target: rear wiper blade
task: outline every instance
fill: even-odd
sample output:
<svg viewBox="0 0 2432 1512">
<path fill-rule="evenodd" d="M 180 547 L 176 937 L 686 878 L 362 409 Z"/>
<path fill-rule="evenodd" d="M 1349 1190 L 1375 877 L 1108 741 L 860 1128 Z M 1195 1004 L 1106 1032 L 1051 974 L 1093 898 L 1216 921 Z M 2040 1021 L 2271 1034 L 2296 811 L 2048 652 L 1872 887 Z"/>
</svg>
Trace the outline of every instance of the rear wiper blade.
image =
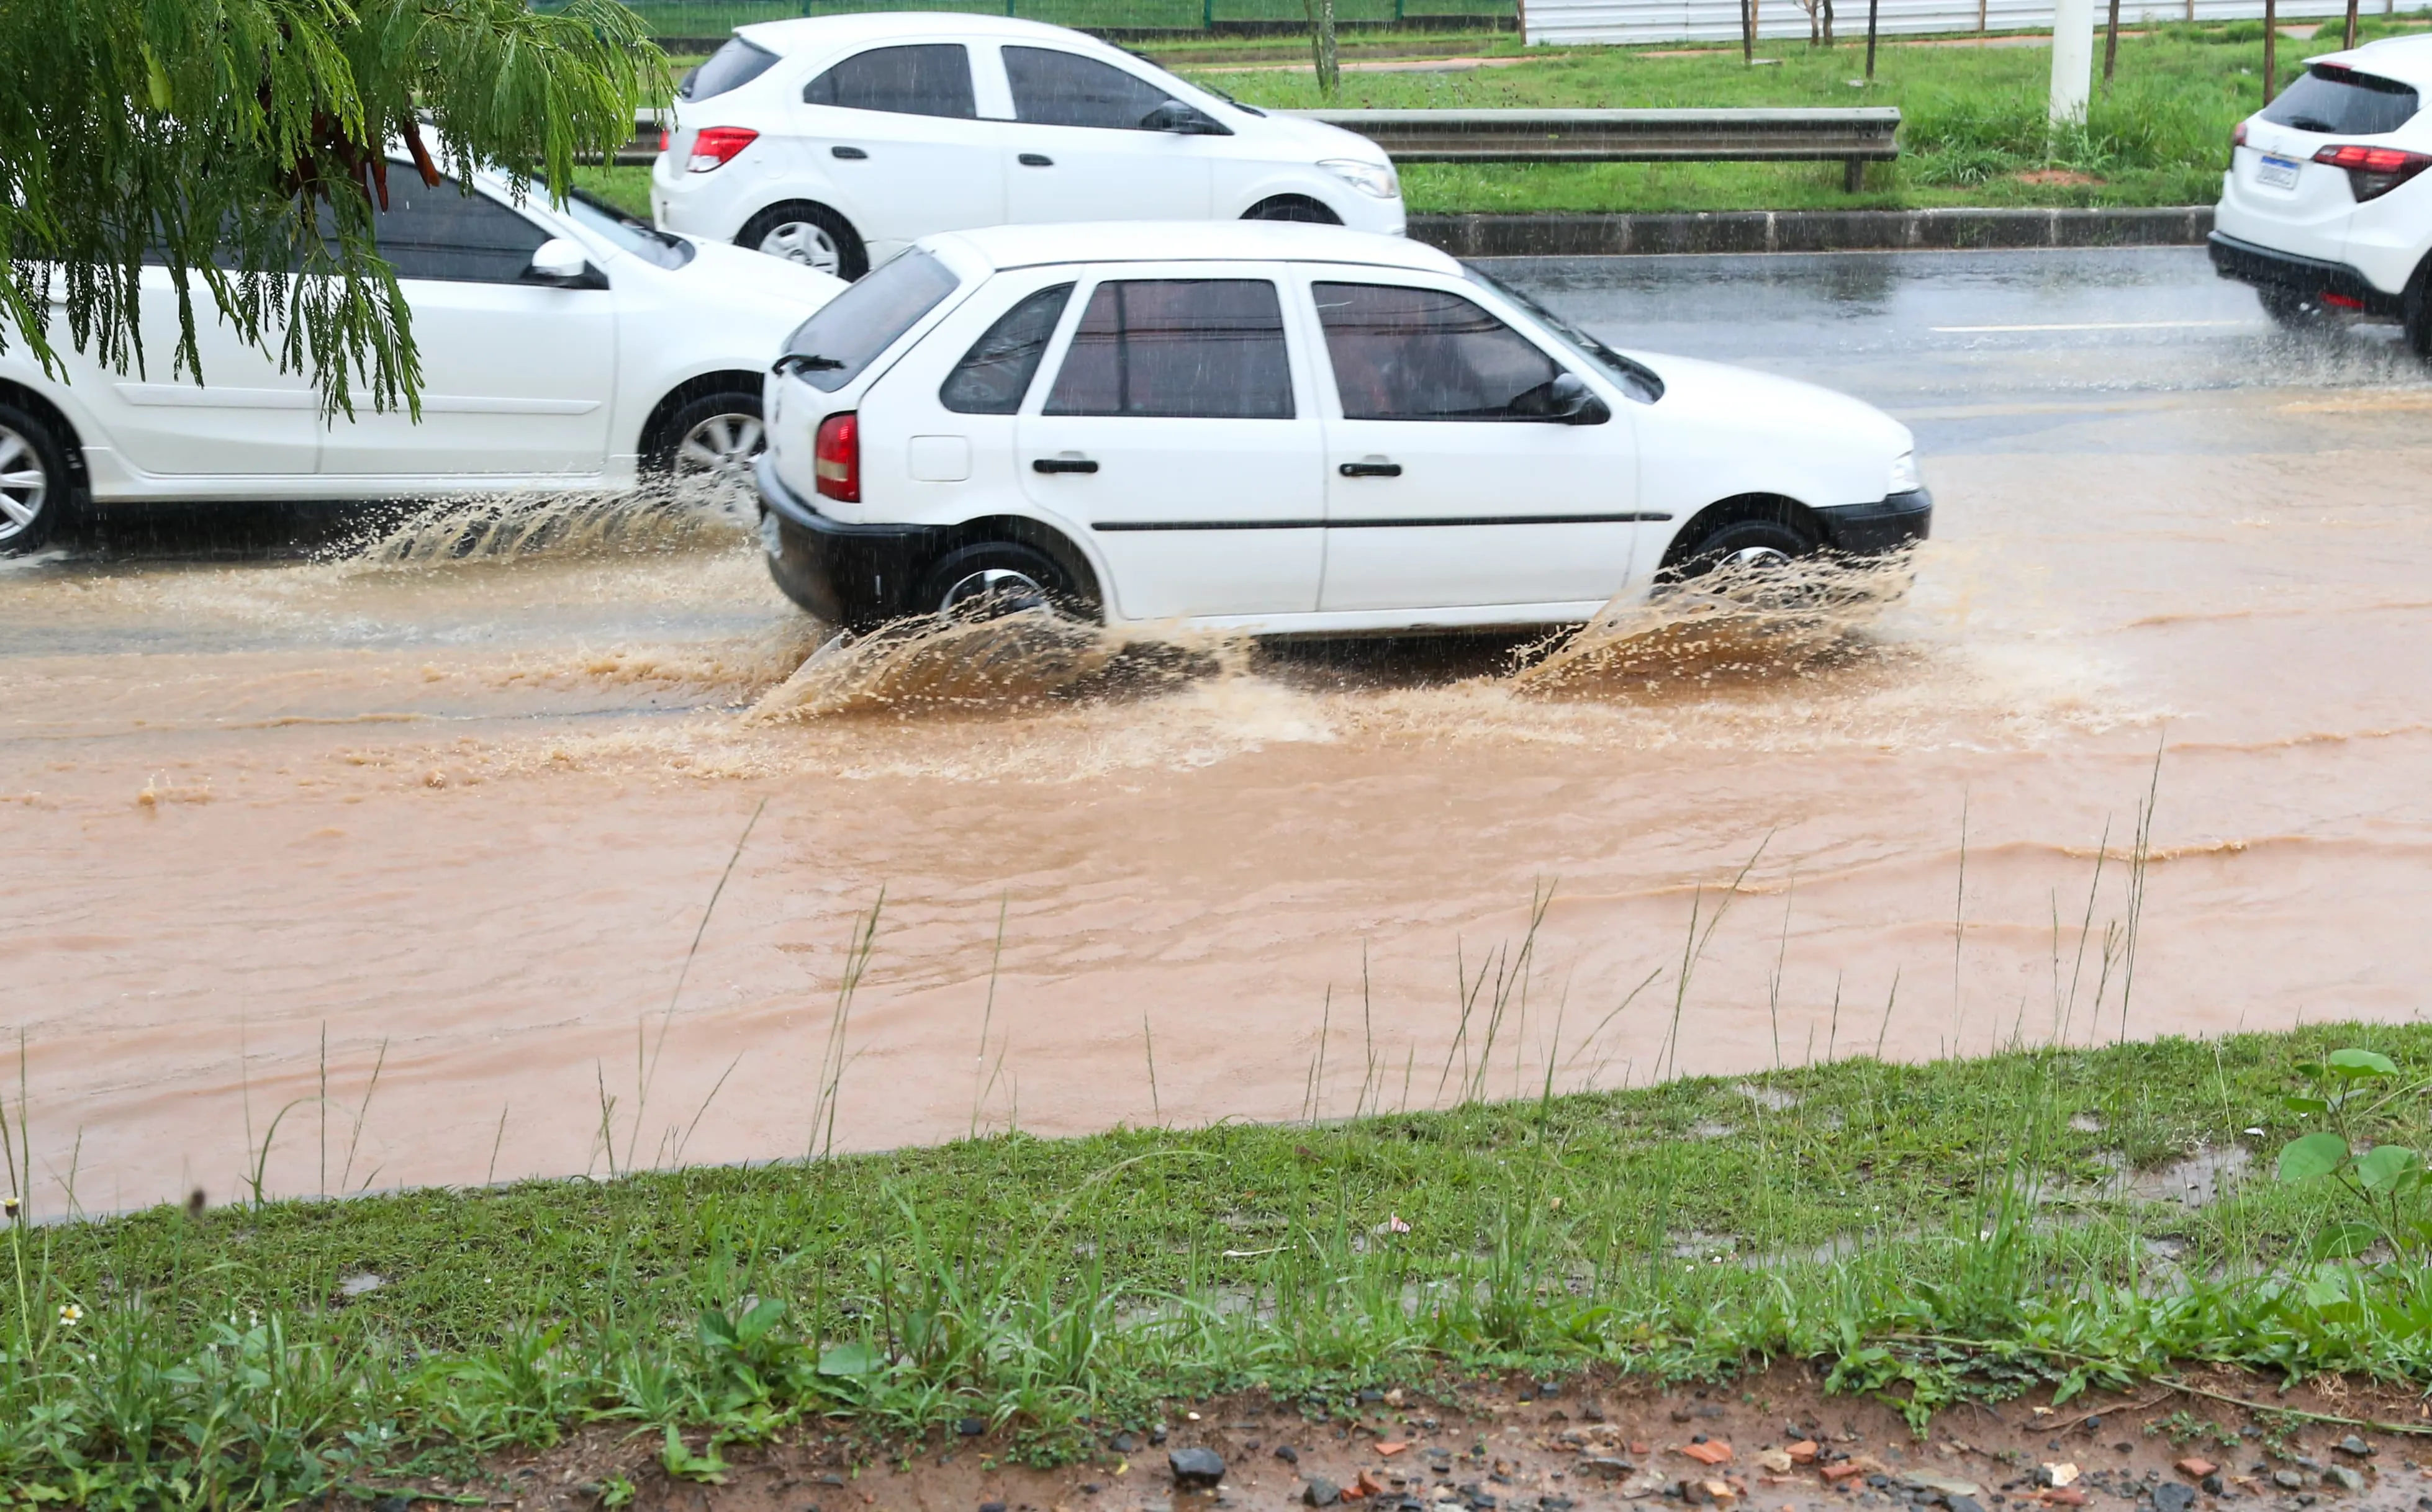
<svg viewBox="0 0 2432 1512">
<path fill-rule="evenodd" d="M 816 372 L 837 371 L 844 369 L 847 365 L 844 361 L 832 358 L 811 354 L 789 353 L 778 358 L 771 370 L 783 376 L 808 371 Z"/>
</svg>

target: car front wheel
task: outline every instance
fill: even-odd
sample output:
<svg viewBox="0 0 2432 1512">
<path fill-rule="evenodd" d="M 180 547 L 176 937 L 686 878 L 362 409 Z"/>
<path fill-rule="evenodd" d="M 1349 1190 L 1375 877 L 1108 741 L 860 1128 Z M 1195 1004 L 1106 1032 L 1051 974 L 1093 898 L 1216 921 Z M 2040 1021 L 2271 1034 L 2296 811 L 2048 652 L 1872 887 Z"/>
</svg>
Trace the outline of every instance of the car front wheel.
<svg viewBox="0 0 2432 1512">
<path fill-rule="evenodd" d="M 68 477 L 65 454 L 50 428 L 34 415 L 10 404 L 0 403 L 0 555 L 27 553 L 44 545 L 67 505 Z"/>
<path fill-rule="evenodd" d="M 1794 525 L 1782 519 L 1746 518 L 1725 523 L 1694 545 L 1671 569 L 1669 576 L 1676 580 L 1698 577 L 1720 570 L 1750 574 L 1777 571 L 1816 551 L 1819 543 Z"/>
<path fill-rule="evenodd" d="M 721 496 L 731 492 L 749 496 L 755 488 L 754 466 L 767 443 L 760 395 L 737 389 L 699 395 L 676 409 L 663 423 L 646 462 L 650 468 L 684 490 L 705 489 Z"/>
<path fill-rule="evenodd" d="M 858 279 L 870 270 L 866 245 L 848 221 L 828 207 L 808 202 L 792 202 L 767 209 L 748 222 L 735 240 L 738 245 L 793 261 L 850 281 Z"/>
</svg>

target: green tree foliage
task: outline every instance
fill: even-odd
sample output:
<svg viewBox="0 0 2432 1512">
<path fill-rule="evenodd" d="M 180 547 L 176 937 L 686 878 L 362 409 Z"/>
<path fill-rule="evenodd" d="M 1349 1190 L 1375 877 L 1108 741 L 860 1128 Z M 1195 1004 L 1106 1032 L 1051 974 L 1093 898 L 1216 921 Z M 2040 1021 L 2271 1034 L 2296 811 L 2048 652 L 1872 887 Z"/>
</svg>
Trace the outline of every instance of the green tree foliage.
<svg viewBox="0 0 2432 1512">
<path fill-rule="evenodd" d="M 55 371 L 63 344 L 124 371 L 162 363 L 202 379 L 194 323 L 226 317 L 243 337 L 316 379 L 327 410 L 351 412 L 358 385 L 380 410 L 414 404 L 419 378 L 407 307 L 373 240 L 372 211 L 393 172 L 464 177 L 477 164 L 498 164 L 526 185 L 562 195 L 579 154 L 621 145 L 664 61 L 632 13 L 611 0 L 576 0 L 545 16 L 509 0 L 0 0 L 0 348 L 20 340 Z M 137 324 L 141 267 L 147 260 L 166 264 L 182 332 L 174 353 L 144 352 Z M 401 145 L 416 160 L 410 169 L 389 163 L 388 151 Z"/>
</svg>

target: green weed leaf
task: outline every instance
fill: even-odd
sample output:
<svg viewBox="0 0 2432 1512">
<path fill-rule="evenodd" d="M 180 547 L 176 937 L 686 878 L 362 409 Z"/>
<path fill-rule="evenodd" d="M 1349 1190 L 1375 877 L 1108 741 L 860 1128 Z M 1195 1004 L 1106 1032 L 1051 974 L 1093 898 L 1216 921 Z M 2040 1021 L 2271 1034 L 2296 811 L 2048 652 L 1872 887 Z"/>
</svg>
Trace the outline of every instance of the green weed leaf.
<svg viewBox="0 0 2432 1512">
<path fill-rule="evenodd" d="M 2335 1134 L 2322 1132 L 2300 1137 L 2283 1148 L 2278 1158 L 2277 1174 L 2283 1182 L 2298 1182 L 2325 1176 L 2338 1169 L 2347 1157 L 2348 1148 L 2344 1140 Z"/>
<path fill-rule="evenodd" d="M 2328 1056 L 2328 1068 L 2336 1074 L 2352 1078 L 2378 1078 L 2396 1077 L 2399 1068 L 2390 1058 L 2376 1052 L 2359 1049 L 2342 1049 Z"/>
<path fill-rule="evenodd" d="M 2370 1249 L 2381 1236 L 2379 1229 L 2365 1222 L 2348 1221 L 2328 1226 L 2315 1235 L 2310 1248 L 2316 1259 L 2350 1258 Z"/>
<path fill-rule="evenodd" d="M 2395 1189 L 2407 1176 L 2418 1168 L 2419 1157 L 2413 1150 L 2398 1145 L 2376 1145 L 2356 1162 L 2357 1178 L 2368 1191 L 2380 1192 Z"/>
<path fill-rule="evenodd" d="M 877 1352 L 866 1343 L 854 1342 L 833 1347 L 820 1353 L 818 1369 L 820 1375 L 835 1377 L 853 1377 L 871 1374 L 880 1369 L 884 1363 Z"/>
</svg>

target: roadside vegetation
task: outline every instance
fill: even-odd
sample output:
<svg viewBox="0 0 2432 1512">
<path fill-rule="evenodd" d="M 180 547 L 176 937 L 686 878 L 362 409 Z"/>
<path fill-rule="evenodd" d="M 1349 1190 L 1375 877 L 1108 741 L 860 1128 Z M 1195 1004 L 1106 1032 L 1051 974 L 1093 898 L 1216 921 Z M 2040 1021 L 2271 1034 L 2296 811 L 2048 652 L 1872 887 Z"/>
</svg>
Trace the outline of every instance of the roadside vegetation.
<svg viewBox="0 0 2432 1512">
<path fill-rule="evenodd" d="M 1056 1142 L 1006 1131 L 896 1153 L 333 1200 L 264 1201 L 9 1227 L 0 1316 L 0 1504 L 285 1505 L 332 1489 L 367 1497 L 423 1474 L 473 1475 L 482 1456 L 599 1424 L 641 1437 L 677 1479 L 715 1477 L 720 1455 L 803 1426 L 856 1425 L 877 1443 L 978 1418 L 1033 1460 L 1084 1452 L 1097 1421 L 1149 1421 L 1160 1398 L 1257 1385 L 1294 1392 L 1503 1367 L 1710 1379 L 1784 1356 L 1827 1366 L 1836 1390 L 1887 1393 L 1917 1422 L 1956 1401 L 2120 1384 L 2210 1361 L 2277 1372 L 2432 1381 L 2432 1285 L 2421 1161 L 2432 1027 L 2322 1027 L 2289 1034 L 2038 1050 L 1912 1067 L 1860 1056 L 1874 1015 L 1851 1010 L 1838 1038 L 1768 1075 L 1559 1096 L 1488 1029 L 1444 1075 L 1368 1064 L 1356 1100 L 1291 1126 L 1128 1131 Z M 28 1184 L 23 1102 L 10 1106 L 12 1180 Z"/>
</svg>

